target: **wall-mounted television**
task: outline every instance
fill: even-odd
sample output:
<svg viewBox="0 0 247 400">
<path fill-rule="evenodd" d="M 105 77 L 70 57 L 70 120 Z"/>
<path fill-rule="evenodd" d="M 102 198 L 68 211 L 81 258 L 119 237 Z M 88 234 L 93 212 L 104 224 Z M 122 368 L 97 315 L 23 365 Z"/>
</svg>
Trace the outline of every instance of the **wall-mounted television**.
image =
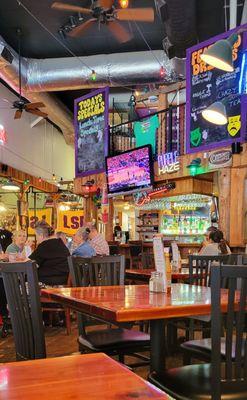
<svg viewBox="0 0 247 400">
<path fill-rule="evenodd" d="M 106 157 L 106 167 L 108 190 L 108 194 L 131 191 L 149 187 L 153 184 L 153 171 L 152 150 L 151 145 L 147 145 L 119 154 L 120 155 Z"/>
</svg>

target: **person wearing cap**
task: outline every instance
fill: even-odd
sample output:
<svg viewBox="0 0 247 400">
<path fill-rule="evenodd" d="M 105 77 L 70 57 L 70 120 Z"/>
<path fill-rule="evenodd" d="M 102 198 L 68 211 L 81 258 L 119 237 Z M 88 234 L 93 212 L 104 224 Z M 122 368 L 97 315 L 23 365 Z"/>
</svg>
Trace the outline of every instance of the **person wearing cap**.
<svg viewBox="0 0 247 400">
<path fill-rule="evenodd" d="M 87 257 L 92 257 L 96 255 L 96 253 L 94 249 L 91 245 L 89 239 L 90 232 L 89 228 L 79 228 L 75 235 L 74 236 L 73 240 L 76 245 L 77 245 L 76 249 L 72 252 L 72 256 Z"/>
</svg>

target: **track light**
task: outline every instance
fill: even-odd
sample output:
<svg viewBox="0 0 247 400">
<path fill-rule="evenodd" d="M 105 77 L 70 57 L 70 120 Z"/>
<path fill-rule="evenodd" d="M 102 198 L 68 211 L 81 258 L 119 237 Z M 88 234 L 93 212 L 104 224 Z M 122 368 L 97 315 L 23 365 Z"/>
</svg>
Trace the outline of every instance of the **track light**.
<svg viewBox="0 0 247 400">
<path fill-rule="evenodd" d="M 60 36 L 62 40 L 66 39 L 66 35 L 63 29 L 59 29 L 58 32 L 58 33 Z"/>
<path fill-rule="evenodd" d="M 237 42 L 238 38 L 238 33 L 234 33 L 227 39 L 219 40 L 213 44 L 213 45 L 206 49 L 200 57 L 203 61 L 212 66 L 219 69 L 229 72 L 233 72 L 234 70 L 232 55 L 232 49 L 233 45 Z"/>
<path fill-rule="evenodd" d="M 76 26 L 76 21 L 75 17 L 71 16 L 70 15 L 69 19 L 71 27 L 71 28 L 75 28 Z"/>
<path fill-rule="evenodd" d="M 80 22 L 84 20 L 84 19 L 81 13 L 79 11 L 78 14 L 78 21 Z"/>
</svg>

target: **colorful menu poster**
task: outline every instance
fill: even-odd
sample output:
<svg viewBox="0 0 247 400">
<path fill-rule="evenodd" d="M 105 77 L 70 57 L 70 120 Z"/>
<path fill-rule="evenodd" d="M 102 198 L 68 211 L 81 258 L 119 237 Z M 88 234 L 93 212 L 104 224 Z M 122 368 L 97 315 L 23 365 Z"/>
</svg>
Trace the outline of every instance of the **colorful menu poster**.
<svg viewBox="0 0 247 400">
<path fill-rule="evenodd" d="M 195 46 L 187 50 L 186 63 L 186 139 L 186 152 L 190 153 L 212 149 L 219 147 L 227 146 L 234 142 L 239 141 L 241 142 L 245 140 L 246 128 L 247 97 L 246 92 L 247 56 L 247 35 L 244 33 L 238 35 L 238 40 L 233 46 L 233 52 L 234 72 L 226 72 L 205 64 L 200 57 L 204 50 L 218 40 L 228 38 L 233 31 L 230 31 Z M 202 116 L 202 111 L 215 102 L 223 99 L 227 98 L 226 110 L 229 122 L 225 125 L 215 125 L 205 120 Z"/>
<path fill-rule="evenodd" d="M 108 152 L 108 110 L 109 88 L 104 88 L 92 92 L 82 97 L 75 100 L 74 105 L 75 146 L 75 176 L 85 176 L 105 171 L 105 158 Z"/>
</svg>

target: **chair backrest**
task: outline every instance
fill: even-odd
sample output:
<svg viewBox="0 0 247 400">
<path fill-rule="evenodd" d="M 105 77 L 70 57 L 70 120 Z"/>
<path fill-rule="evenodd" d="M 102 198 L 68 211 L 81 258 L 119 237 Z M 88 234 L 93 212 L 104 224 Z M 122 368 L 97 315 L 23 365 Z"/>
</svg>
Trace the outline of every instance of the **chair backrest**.
<svg viewBox="0 0 247 400">
<path fill-rule="evenodd" d="M 110 244 L 108 241 L 109 247 L 110 255 L 119 255 L 120 253 L 120 248 L 118 243 L 116 241 L 114 244 Z"/>
<path fill-rule="evenodd" d="M 140 255 L 143 251 L 143 242 L 141 241 L 135 240 L 137 241 L 129 241 L 130 256 L 132 257 L 136 257 Z"/>
<path fill-rule="evenodd" d="M 221 391 L 224 385 L 230 386 L 233 394 L 235 387 L 237 392 L 243 389 L 247 393 L 247 348 L 246 325 L 247 295 L 247 266 L 219 265 L 221 266 L 212 266 L 211 271 L 211 301 L 212 317 L 211 321 L 212 351 L 211 378 L 212 382 L 212 400 L 221 400 Z M 221 348 L 222 324 L 221 299 L 221 280 L 229 280 L 228 290 L 225 295 L 227 299 L 226 330 L 226 359 L 224 363 L 224 368 L 222 368 Z M 240 281 L 240 290 L 237 290 L 237 281 Z M 231 358 L 233 353 L 235 353 L 235 359 Z M 236 298 L 238 303 L 236 308 Z M 229 398 L 232 398 L 229 394 Z"/>
<path fill-rule="evenodd" d="M 37 266 L 35 262 L 22 262 L 20 263 L 0 263 L 0 271 L 3 279 L 14 336 L 16 355 L 16 360 L 26 360 L 46 357 L 45 342 L 40 300 L 40 292 L 38 283 Z"/>
<path fill-rule="evenodd" d="M 90 258 L 75 257 L 71 256 L 68 259 L 69 267 L 73 285 L 78 287 L 83 286 L 101 286 L 122 285 L 124 284 L 125 274 L 124 256 L 116 255 L 114 256 L 104 256 L 100 257 L 98 256 Z"/>
<path fill-rule="evenodd" d="M 211 274 L 211 268 L 212 264 L 216 262 L 219 265 L 228 263 L 232 265 L 235 264 L 237 259 L 231 254 L 230 255 L 226 254 L 226 255 L 211 256 L 195 255 L 189 255 L 189 283 L 194 285 L 205 286 L 210 286 Z"/>
<path fill-rule="evenodd" d="M 154 255 L 153 253 L 149 253 L 145 252 L 141 254 L 141 260 L 142 268 L 145 269 L 151 269 L 155 268 Z"/>
</svg>

